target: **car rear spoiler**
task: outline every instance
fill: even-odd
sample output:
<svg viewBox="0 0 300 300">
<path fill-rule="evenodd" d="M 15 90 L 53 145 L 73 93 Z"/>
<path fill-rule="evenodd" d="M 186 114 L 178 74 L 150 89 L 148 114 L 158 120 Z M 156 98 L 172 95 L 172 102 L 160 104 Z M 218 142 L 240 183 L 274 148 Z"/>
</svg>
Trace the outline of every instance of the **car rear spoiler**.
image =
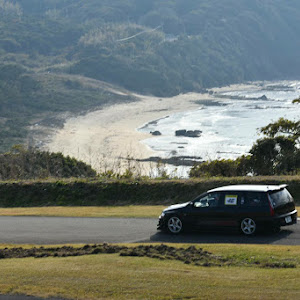
<svg viewBox="0 0 300 300">
<path fill-rule="evenodd" d="M 269 192 L 270 194 L 271 192 L 271 194 L 282 190 L 288 186 L 287 184 L 281 184 L 283 185 L 279 185 L 278 188 L 274 189 L 270 189 Z"/>
<path fill-rule="evenodd" d="M 280 190 L 285 188 L 289 186 L 286 184 L 281 184 L 283 185 L 279 185 L 280 189 Z"/>
</svg>

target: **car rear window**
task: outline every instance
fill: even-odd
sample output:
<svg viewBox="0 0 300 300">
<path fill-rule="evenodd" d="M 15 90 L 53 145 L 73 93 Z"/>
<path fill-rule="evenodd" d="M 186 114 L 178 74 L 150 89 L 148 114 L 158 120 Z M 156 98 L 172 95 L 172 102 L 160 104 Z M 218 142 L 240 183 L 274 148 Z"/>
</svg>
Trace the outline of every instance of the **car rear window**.
<svg viewBox="0 0 300 300">
<path fill-rule="evenodd" d="M 282 190 L 274 192 L 269 194 L 271 200 L 274 208 L 288 203 L 291 202 L 293 202 L 293 198 L 290 193 L 289 193 L 287 189 L 282 189 Z"/>
</svg>

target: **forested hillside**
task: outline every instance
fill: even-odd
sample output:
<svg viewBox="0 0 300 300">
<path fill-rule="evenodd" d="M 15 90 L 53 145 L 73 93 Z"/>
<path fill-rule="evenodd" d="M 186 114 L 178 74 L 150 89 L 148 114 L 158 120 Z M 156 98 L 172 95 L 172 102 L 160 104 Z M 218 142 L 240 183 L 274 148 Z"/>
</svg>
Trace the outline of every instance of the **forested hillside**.
<svg viewBox="0 0 300 300">
<path fill-rule="evenodd" d="M 300 25 L 300 2 L 292 0 L 171 0 L 167 1 L 153 0 L 16 0 L 0 0 L 0 150 L 8 149 L 12 144 L 22 142 L 26 136 L 28 126 L 39 120 L 51 115 L 67 111 L 79 112 L 114 101 L 122 101 L 133 100 L 128 96 L 116 95 L 95 79 L 140 93 L 164 96 L 190 91 L 201 91 L 206 88 L 251 80 L 296 79 L 300 78 Z"/>
</svg>

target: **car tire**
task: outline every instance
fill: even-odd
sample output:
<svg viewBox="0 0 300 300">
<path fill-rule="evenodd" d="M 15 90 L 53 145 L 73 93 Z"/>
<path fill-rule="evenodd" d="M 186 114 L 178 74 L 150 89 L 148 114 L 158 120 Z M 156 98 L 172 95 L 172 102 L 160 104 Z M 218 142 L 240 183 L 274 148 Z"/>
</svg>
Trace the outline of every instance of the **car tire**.
<svg viewBox="0 0 300 300">
<path fill-rule="evenodd" d="M 182 232 L 183 230 L 183 224 L 181 218 L 177 216 L 172 216 L 168 219 L 167 223 L 167 227 L 168 231 L 169 232 L 173 234 L 178 234 Z"/>
<path fill-rule="evenodd" d="M 254 235 L 256 232 L 257 227 L 255 221 L 251 218 L 247 217 L 242 220 L 240 224 L 240 228 L 241 232 L 245 235 L 250 236 Z"/>
</svg>

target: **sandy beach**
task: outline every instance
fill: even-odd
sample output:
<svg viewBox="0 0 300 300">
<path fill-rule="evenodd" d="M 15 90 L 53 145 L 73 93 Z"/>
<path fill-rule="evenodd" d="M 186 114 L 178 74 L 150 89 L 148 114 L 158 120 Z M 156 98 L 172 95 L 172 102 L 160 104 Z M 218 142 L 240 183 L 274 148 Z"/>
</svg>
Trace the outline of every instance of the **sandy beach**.
<svg viewBox="0 0 300 300">
<path fill-rule="evenodd" d="M 110 169 L 122 173 L 128 167 L 134 167 L 138 173 L 145 175 L 149 175 L 149 163 L 137 163 L 127 158 L 144 159 L 156 154 L 148 147 L 140 142 L 143 140 L 152 136 L 151 134 L 143 133 L 137 131 L 138 128 L 151 121 L 159 119 L 180 111 L 185 111 L 192 110 L 200 106 L 195 103 L 196 100 L 206 99 L 205 100 L 212 98 L 209 94 L 190 93 L 168 98 L 161 98 L 148 96 L 134 95 L 139 101 L 123 104 L 119 104 L 111 106 L 74 118 L 70 118 L 66 120 L 63 129 L 58 130 L 53 134 L 51 140 L 43 147 L 47 150 L 54 152 L 61 152 L 65 155 L 69 155 L 85 162 L 89 164 L 99 172 Z"/>
</svg>

